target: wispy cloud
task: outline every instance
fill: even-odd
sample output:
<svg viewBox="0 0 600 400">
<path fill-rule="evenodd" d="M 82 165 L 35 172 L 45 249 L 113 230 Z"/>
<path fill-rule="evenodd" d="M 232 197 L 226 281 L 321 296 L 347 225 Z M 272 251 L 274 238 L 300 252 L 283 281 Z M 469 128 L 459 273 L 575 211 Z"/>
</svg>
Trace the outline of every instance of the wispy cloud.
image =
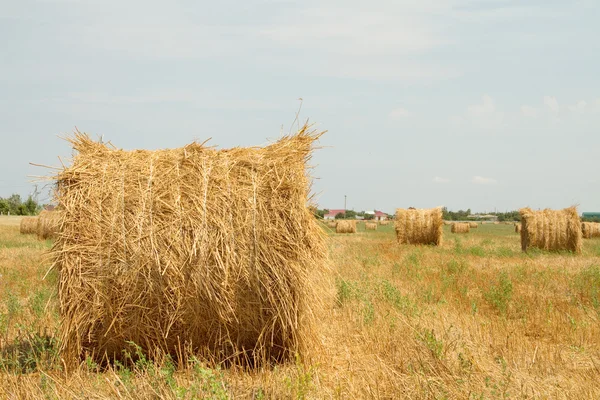
<svg viewBox="0 0 600 400">
<path fill-rule="evenodd" d="M 443 184 L 449 183 L 451 182 L 450 179 L 445 178 L 437 176 L 433 178 L 433 182 Z"/>
<path fill-rule="evenodd" d="M 521 106 L 521 112 L 523 116 L 531 118 L 536 118 L 538 115 L 538 109 L 534 107 L 526 105 L 522 105 L 524 106 Z"/>
<path fill-rule="evenodd" d="M 583 100 L 580 100 L 580 101 L 573 105 L 570 105 L 567 107 L 569 111 L 570 111 L 577 114 L 582 114 L 585 112 L 587 104 L 587 102 Z"/>
<path fill-rule="evenodd" d="M 398 107 L 390 112 L 388 116 L 391 119 L 396 120 L 403 119 L 412 115 L 412 112 L 411 112 L 406 109 L 402 107 Z"/>
<path fill-rule="evenodd" d="M 479 176 L 474 176 L 471 182 L 475 184 L 485 185 L 489 185 L 496 184 L 497 182 L 497 180 L 492 178 Z"/>
<path fill-rule="evenodd" d="M 456 115 L 451 117 L 451 123 L 456 125 L 469 124 L 478 129 L 492 129 L 500 127 L 503 123 L 504 117 L 504 113 L 498 110 L 492 97 L 488 94 L 484 94 L 481 99 L 481 103 L 468 105 L 464 114 L 465 115 Z"/>
<path fill-rule="evenodd" d="M 544 104 L 545 105 L 554 113 L 558 113 L 560 109 L 557 99 L 553 96 L 544 96 L 543 100 Z"/>
</svg>

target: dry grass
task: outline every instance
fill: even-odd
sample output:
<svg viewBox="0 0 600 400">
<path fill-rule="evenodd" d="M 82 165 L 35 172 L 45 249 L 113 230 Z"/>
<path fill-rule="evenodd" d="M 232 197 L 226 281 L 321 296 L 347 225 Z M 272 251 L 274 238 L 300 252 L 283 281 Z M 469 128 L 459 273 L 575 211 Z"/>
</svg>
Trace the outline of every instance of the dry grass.
<svg viewBox="0 0 600 400">
<path fill-rule="evenodd" d="M 375 222 L 365 222 L 365 230 L 377 230 L 378 224 Z"/>
<path fill-rule="evenodd" d="M 395 228 L 398 243 L 403 244 L 413 244 L 442 245 L 443 227 L 442 211 L 440 207 L 431 209 L 396 209 Z"/>
<path fill-rule="evenodd" d="M 194 358 L 176 368 L 169 358 L 147 359 L 143 353 L 128 365 L 114 365 L 102 370 L 88 358 L 69 374 L 65 374 L 57 349 L 59 303 L 56 294 L 57 272 L 50 271 L 43 255 L 46 243 L 19 233 L 19 225 L 0 226 L 0 301 L 0 398 L 125 399 L 265 398 L 413 398 L 418 399 L 521 398 L 586 399 L 600 398 L 598 370 L 600 363 L 600 296 L 599 239 L 585 240 L 581 255 L 533 251 L 522 254 L 519 241 L 508 225 L 486 225 L 466 236 L 455 236 L 436 247 L 396 246 L 393 229 L 381 229 L 370 235 L 330 236 L 328 254 L 334 263 L 337 297 L 328 304 L 325 315 L 316 325 L 321 345 L 310 362 L 299 359 L 273 367 L 268 366 L 247 371 Z"/>
<path fill-rule="evenodd" d="M 582 233 L 581 222 L 575 206 L 561 210 L 553 210 L 547 209 L 539 211 L 534 211 L 529 208 L 524 208 L 520 210 L 522 225 L 521 239 L 522 241 L 522 250 L 526 252 L 529 247 L 533 247 L 545 250 L 555 251 L 566 250 L 576 253 L 580 253 L 582 248 Z"/>
<path fill-rule="evenodd" d="M 37 233 L 38 217 L 33 216 L 35 217 L 23 217 L 20 222 L 20 233 L 23 234 L 33 234 Z"/>
<path fill-rule="evenodd" d="M 356 221 L 352 220 L 340 220 L 338 221 L 337 222 L 336 229 L 336 233 L 356 233 L 357 229 L 357 226 Z"/>
<path fill-rule="evenodd" d="M 588 222 L 582 222 L 581 227 L 582 225 L 582 237 L 586 239 L 590 239 L 596 237 L 600 237 L 600 223 Z"/>
<path fill-rule="evenodd" d="M 461 233 L 459 234 L 465 233 L 469 233 L 470 231 L 470 224 L 468 223 L 464 223 L 456 222 L 452 224 L 451 228 L 451 232 L 454 233 Z"/>
<path fill-rule="evenodd" d="M 263 148 L 239 148 L 219 150 L 194 143 L 179 149 L 152 151 L 123 151 L 91 140 L 78 132 L 70 141 L 76 153 L 71 165 L 57 175 L 57 200 L 63 216 L 61 233 L 55 241 L 52 252 L 59 281 L 58 292 L 61 315 L 61 356 L 69 368 L 89 356 L 96 362 L 123 358 L 123 351 L 133 352 L 132 342 L 152 357 L 163 354 L 182 361 L 189 352 L 219 362 L 225 361 L 238 365 L 256 365 L 306 356 L 317 344 L 315 319 L 326 293 L 318 284 L 327 262 L 323 232 L 308 207 L 310 184 L 306 163 L 310 158 L 314 142 L 321 135 L 305 127 L 298 132 Z"/>
</svg>

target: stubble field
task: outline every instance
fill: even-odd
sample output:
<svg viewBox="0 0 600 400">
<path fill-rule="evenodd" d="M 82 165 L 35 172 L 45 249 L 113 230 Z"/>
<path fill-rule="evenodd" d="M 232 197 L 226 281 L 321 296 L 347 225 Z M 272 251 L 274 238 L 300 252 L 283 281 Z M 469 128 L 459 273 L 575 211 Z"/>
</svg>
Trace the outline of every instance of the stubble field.
<svg viewBox="0 0 600 400">
<path fill-rule="evenodd" d="M 467 234 L 451 234 L 448 226 L 444 227 L 444 244 L 439 247 L 397 245 L 392 225 L 378 227 L 377 231 L 366 231 L 361 223 L 357 234 L 334 234 L 326 226 L 331 264 L 331 293 L 323 293 L 329 304 L 320 324 L 321 346 L 306 358 L 288 364 L 250 371 L 221 367 L 193 358 L 185 365 L 178 366 L 170 359 L 151 360 L 141 353 L 131 365 L 117 364 L 102 370 L 91 361 L 84 361 L 75 373 L 65 374 L 55 340 L 59 322 L 55 270 L 48 273 L 49 261 L 44 255 L 52 243 L 19 234 L 18 217 L 0 217 L 0 398 L 168 398 L 179 399 L 206 398 L 452 398 L 467 399 L 528 398 L 600 399 L 600 239 L 585 240 L 582 255 L 533 251 L 523 254 L 513 225 L 481 225 Z"/>
</svg>

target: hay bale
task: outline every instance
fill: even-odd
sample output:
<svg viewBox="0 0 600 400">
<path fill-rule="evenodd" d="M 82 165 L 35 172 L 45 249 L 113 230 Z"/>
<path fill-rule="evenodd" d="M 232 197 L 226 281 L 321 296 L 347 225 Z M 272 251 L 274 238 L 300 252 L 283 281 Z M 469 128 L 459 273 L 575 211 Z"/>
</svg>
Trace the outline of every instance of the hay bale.
<svg viewBox="0 0 600 400">
<path fill-rule="evenodd" d="M 478 227 L 478 223 L 476 222 L 469 222 L 469 227 L 475 229 L 479 228 Z"/>
<path fill-rule="evenodd" d="M 452 225 L 452 221 L 444 221 L 444 225 Z"/>
<path fill-rule="evenodd" d="M 377 230 L 377 228 L 378 224 L 375 222 L 366 222 L 365 225 L 365 230 Z"/>
<path fill-rule="evenodd" d="M 58 173 L 56 196 L 63 213 L 62 230 L 52 249 L 59 282 L 58 293 L 61 314 L 60 355 L 71 368 L 88 354 L 96 360 L 120 358 L 131 340 L 151 356 L 158 352 L 184 357 L 190 353 L 218 362 L 247 365 L 262 365 L 304 355 L 317 344 L 315 314 L 323 304 L 324 272 L 327 264 L 324 232 L 307 206 L 311 189 L 307 166 L 315 141 L 320 135 L 305 126 L 295 135 L 287 136 L 268 146 L 219 150 L 196 143 L 181 148 L 153 151 L 124 151 L 93 141 L 86 135 L 78 133 L 70 140 L 76 153 L 72 165 Z"/>
<path fill-rule="evenodd" d="M 590 222 L 582 222 L 581 227 L 582 225 L 582 237 L 588 239 L 596 237 L 600 237 L 600 223 Z"/>
<path fill-rule="evenodd" d="M 390 223 L 390 221 L 386 220 L 383 220 L 379 221 L 379 224 L 383 226 L 391 224 Z"/>
<path fill-rule="evenodd" d="M 501 223 L 498 221 L 494 221 L 493 223 L 494 225 L 498 225 Z"/>
<path fill-rule="evenodd" d="M 23 234 L 35 234 L 37 231 L 38 217 L 23 217 L 20 222 L 20 233 Z"/>
<path fill-rule="evenodd" d="M 547 209 L 539 211 L 534 211 L 529 208 L 524 208 L 520 210 L 522 228 L 521 233 L 521 239 L 522 249 L 525 253 L 528 247 L 535 247 L 544 250 L 554 251 L 561 250 L 568 250 L 574 253 L 580 253 L 582 249 L 582 240 L 581 223 L 575 206 L 561 210 L 553 210 Z"/>
<path fill-rule="evenodd" d="M 397 209 L 395 227 L 398 243 L 403 244 L 417 244 L 442 245 L 443 228 L 442 209 L 439 207 L 431 209 Z"/>
<path fill-rule="evenodd" d="M 60 211 L 49 211 L 43 210 L 39 215 L 37 219 L 37 226 L 36 230 L 38 239 L 41 240 L 51 239 L 55 239 L 60 231 Z"/>
<path fill-rule="evenodd" d="M 336 228 L 337 224 L 337 222 L 335 221 L 329 221 L 327 224 L 328 227 L 332 228 Z"/>
<path fill-rule="evenodd" d="M 521 233 L 522 228 L 521 224 L 515 224 L 515 233 Z"/>
<path fill-rule="evenodd" d="M 337 223 L 336 229 L 336 233 L 356 233 L 357 228 L 356 223 L 356 221 L 352 220 L 339 220 Z"/>
<path fill-rule="evenodd" d="M 470 231 L 470 227 L 469 223 L 466 223 L 456 222 L 452 224 L 451 228 L 451 232 L 454 233 L 469 233 Z"/>
</svg>

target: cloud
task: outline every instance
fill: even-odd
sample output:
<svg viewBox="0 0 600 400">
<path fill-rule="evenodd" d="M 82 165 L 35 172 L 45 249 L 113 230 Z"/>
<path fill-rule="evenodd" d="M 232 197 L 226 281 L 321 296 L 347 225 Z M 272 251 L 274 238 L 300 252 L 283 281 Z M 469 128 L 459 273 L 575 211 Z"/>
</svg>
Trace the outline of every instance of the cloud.
<svg viewBox="0 0 600 400">
<path fill-rule="evenodd" d="M 398 107 L 390 112 L 388 116 L 392 119 L 397 120 L 412 116 L 412 112 L 411 112 L 404 108 L 400 107 Z"/>
<path fill-rule="evenodd" d="M 433 178 L 433 182 L 443 184 L 450 183 L 450 179 L 444 178 L 437 176 Z"/>
<path fill-rule="evenodd" d="M 467 107 L 468 114 L 476 116 L 481 115 L 487 114 L 495 112 L 495 107 L 494 100 L 488 95 L 486 94 L 482 96 L 482 104 L 471 105 Z"/>
<path fill-rule="evenodd" d="M 567 108 L 572 112 L 578 114 L 582 114 L 585 112 L 587 104 L 587 102 L 583 100 L 580 101 L 573 105 L 569 105 Z"/>
<path fill-rule="evenodd" d="M 486 185 L 496 184 L 498 180 L 491 178 L 479 176 L 474 176 L 471 182 L 475 184 Z"/>
<path fill-rule="evenodd" d="M 532 118 L 536 118 L 538 115 L 538 109 L 527 105 L 523 105 L 522 107 L 521 105 L 521 112 L 523 116 Z"/>
<path fill-rule="evenodd" d="M 465 114 L 462 116 L 455 116 L 451 117 L 451 122 L 456 125 L 461 125 L 466 122 L 473 126 L 474 128 L 487 130 L 500 127 L 503 123 L 504 117 L 504 113 L 498 110 L 497 110 L 494 99 L 485 93 L 482 97 L 481 103 L 467 106 Z"/>
<path fill-rule="evenodd" d="M 543 101 L 546 106 L 553 112 L 558 113 L 560 108 L 559 107 L 556 97 L 552 96 L 544 96 Z"/>
</svg>

